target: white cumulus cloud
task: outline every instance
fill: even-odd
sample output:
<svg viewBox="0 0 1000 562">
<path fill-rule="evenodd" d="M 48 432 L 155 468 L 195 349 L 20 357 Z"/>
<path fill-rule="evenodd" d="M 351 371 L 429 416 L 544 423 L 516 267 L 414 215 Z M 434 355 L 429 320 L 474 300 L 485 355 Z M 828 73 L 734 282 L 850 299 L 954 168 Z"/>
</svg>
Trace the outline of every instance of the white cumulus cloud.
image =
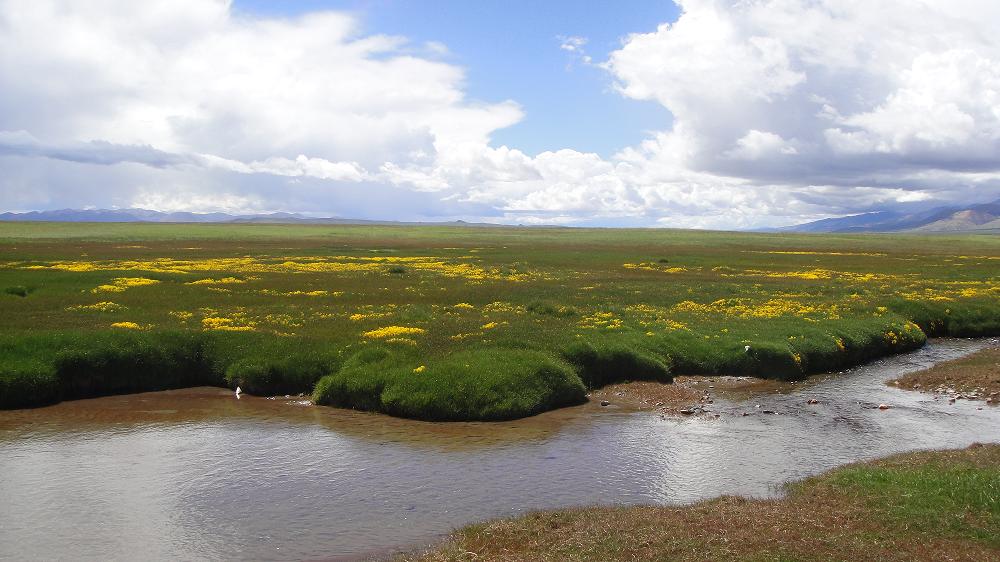
<svg viewBox="0 0 1000 562">
<path fill-rule="evenodd" d="M 1000 197 L 1000 33 L 1000 4 L 987 0 L 682 0 L 679 20 L 622 38 L 622 45 L 600 64 L 623 97 L 658 102 L 672 114 L 672 126 L 609 157 L 567 149 L 532 154 L 491 143 L 492 133 L 522 120 L 523 110 L 515 100 L 477 101 L 466 97 L 465 70 L 448 60 L 449 46 L 434 41 L 413 45 L 404 37 L 364 33 L 353 15 L 329 10 L 291 18 L 244 16 L 222 0 L 71 1 L 0 0 L 0 194 L 7 209 L 140 205 L 166 209 L 311 211 L 363 218 L 463 218 L 531 223 L 663 225 L 724 228 L 777 225 L 904 204 L 966 202 Z M 589 64 L 585 37 L 558 37 L 558 48 Z"/>
</svg>

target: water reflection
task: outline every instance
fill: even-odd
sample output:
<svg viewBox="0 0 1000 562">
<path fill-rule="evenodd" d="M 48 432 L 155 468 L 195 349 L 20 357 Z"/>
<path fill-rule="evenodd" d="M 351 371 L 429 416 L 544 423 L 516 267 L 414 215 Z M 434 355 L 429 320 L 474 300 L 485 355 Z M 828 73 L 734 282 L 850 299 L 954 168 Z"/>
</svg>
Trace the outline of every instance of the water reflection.
<svg viewBox="0 0 1000 562">
<path fill-rule="evenodd" d="M 955 405 L 883 385 L 901 373 L 970 352 L 991 342 L 951 340 L 934 342 L 923 350 L 772 394 L 752 396 L 748 401 L 718 398 L 712 408 L 722 416 L 679 420 L 590 406 L 567 409 L 516 422 L 433 424 L 299 404 L 297 400 L 235 399 L 229 390 L 198 389 L 70 402 L 35 410 L 0 413 L 0 558 L 297 559 L 355 555 L 424 542 L 467 522 L 534 509 L 594 503 L 683 503 L 724 494 L 775 495 L 781 482 L 808 476 L 843 463 L 915 448 L 963 446 L 1000 437 L 1000 410 L 961 401 Z M 882 401 L 895 406 L 886 412 L 869 407 Z M 806 406 L 806 398 L 817 398 L 820 404 Z"/>
</svg>

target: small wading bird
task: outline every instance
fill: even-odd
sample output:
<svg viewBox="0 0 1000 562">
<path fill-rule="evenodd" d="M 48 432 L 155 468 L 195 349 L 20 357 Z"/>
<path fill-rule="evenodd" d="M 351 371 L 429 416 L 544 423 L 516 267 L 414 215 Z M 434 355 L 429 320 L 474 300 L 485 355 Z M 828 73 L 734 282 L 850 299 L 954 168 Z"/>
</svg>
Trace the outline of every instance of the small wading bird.
<svg viewBox="0 0 1000 562">
<path fill-rule="evenodd" d="M 238 385 L 235 391 L 235 396 L 239 399 L 242 392 L 242 390 Z"/>
</svg>

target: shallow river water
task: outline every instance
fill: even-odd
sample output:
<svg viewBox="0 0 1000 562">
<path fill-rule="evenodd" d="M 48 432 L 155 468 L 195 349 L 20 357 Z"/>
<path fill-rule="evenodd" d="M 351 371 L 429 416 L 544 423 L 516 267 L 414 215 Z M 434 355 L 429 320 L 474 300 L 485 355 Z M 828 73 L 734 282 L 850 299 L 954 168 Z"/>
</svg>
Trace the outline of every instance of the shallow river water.
<svg viewBox="0 0 1000 562">
<path fill-rule="evenodd" d="M 204 388 L 74 401 L 39 409 L 0 412 L 0 559 L 311 559 L 346 559 L 419 547 L 466 523 L 532 510 L 585 504 L 686 503 L 725 494 L 770 496 L 782 494 L 781 483 L 810 476 L 844 463 L 913 449 L 955 447 L 1000 440 L 1000 408 L 960 400 L 956 403 L 883 385 L 898 375 L 1000 343 L 995 340 L 934 340 L 923 349 L 839 374 L 814 378 L 782 394 L 761 395 L 746 402 L 716 399 L 710 416 L 679 419 L 588 404 L 514 422 L 434 424 L 308 405 L 297 400 L 237 399 L 225 389 Z M 874 408 L 882 401 L 894 406 L 885 412 Z M 807 398 L 819 399 L 819 405 L 805 406 Z"/>
</svg>

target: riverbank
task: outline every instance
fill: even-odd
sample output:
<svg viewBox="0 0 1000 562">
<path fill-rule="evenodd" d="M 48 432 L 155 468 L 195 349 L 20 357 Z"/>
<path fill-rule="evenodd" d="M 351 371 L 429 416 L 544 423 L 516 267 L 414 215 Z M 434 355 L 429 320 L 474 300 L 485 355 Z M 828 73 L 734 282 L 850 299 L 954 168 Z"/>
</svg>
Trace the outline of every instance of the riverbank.
<svg viewBox="0 0 1000 562">
<path fill-rule="evenodd" d="M 1000 404 L 1000 348 L 989 348 L 962 358 L 938 364 L 928 369 L 910 373 L 887 383 L 903 389 L 913 390 L 945 396 L 952 400 L 959 399 L 982 400 L 989 404 Z"/>
<path fill-rule="evenodd" d="M 441 561 L 476 560 L 870 560 L 1000 560 L 1000 445 L 975 445 L 964 450 L 916 452 L 848 466 L 788 486 L 788 498 L 768 501 L 726 497 L 685 507 L 596 507 L 536 512 L 520 517 L 472 525 L 456 531 L 450 540 L 430 552 L 405 556 L 400 560 Z"/>
<path fill-rule="evenodd" d="M 442 356 L 426 356 L 414 347 L 370 343 L 351 353 L 291 338 L 277 339 L 250 333 L 122 331 L 118 332 L 25 334 L 0 338 L 0 409 L 36 407 L 74 399 L 201 386 L 221 386 L 261 395 L 309 394 L 314 403 L 431 421 L 500 421 L 520 418 L 586 402 L 589 390 L 594 400 L 682 415 L 695 413 L 712 398 L 708 389 L 695 393 L 696 382 L 671 386 L 674 356 L 642 346 L 631 348 L 614 339 L 575 342 L 552 350 L 523 340 L 518 347 L 490 347 L 478 345 Z M 874 359 L 920 348 L 928 339 L 916 325 L 909 323 L 889 340 L 880 332 L 855 332 L 838 339 L 842 354 L 816 350 L 794 354 L 793 362 L 849 368 Z M 783 368 L 787 357 L 752 350 L 731 350 L 726 371 L 770 376 L 776 380 L 803 379 L 809 371 L 789 372 Z M 675 360 L 687 363 L 691 360 L 682 355 Z M 633 382 L 626 391 L 622 381 Z"/>
</svg>

